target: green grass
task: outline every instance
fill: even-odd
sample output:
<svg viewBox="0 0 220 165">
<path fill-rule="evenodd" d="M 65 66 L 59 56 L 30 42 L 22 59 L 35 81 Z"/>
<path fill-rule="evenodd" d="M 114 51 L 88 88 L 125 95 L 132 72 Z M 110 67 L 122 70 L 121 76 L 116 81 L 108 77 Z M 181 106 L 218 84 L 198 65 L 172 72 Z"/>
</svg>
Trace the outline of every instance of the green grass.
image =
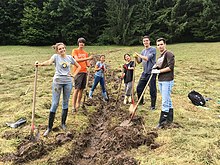
<svg viewBox="0 0 220 165">
<path fill-rule="evenodd" d="M 173 52 L 175 56 L 175 84 L 172 95 L 174 107 L 174 121 L 180 124 L 184 128 L 177 128 L 158 131 L 159 136 L 155 141 L 162 146 L 154 150 L 149 150 L 145 145 L 129 152 L 133 156 L 140 161 L 142 165 L 150 164 L 154 165 L 187 164 L 220 164 L 220 133 L 219 129 L 220 125 L 220 103 L 220 64 L 219 60 L 220 56 L 220 42 L 216 43 L 189 43 L 169 45 L 166 47 Z M 15 150 L 21 138 L 30 133 L 30 127 L 32 104 L 34 73 L 34 62 L 47 60 L 55 52 L 48 46 L 42 47 L 20 46 L 0 46 L 0 143 L 0 154 L 17 151 Z M 48 112 L 51 102 L 51 86 L 54 70 L 53 66 L 39 67 L 36 104 L 36 123 L 44 128 L 47 124 Z M 98 54 L 106 54 L 106 60 L 113 69 L 120 68 L 124 62 L 123 57 L 124 53 L 130 53 L 139 52 L 144 48 L 141 46 L 130 47 L 114 46 L 87 46 L 86 51 Z M 148 101 L 144 106 L 140 106 L 137 113 L 145 118 L 145 126 L 147 130 L 152 130 L 157 124 L 161 107 L 161 97 L 158 90 L 157 110 L 152 112 L 147 109 L 150 105 L 149 98 L 149 91 L 147 91 L 145 97 Z M 208 97 L 213 98 L 207 104 L 207 108 L 196 107 L 187 99 L 187 94 L 193 89 Z M 87 125 L 88 121 L 86 117 L 82 115 L 75 117 L 69 115 L 68 120 L 71 126 L 78 132 L 84 130 Z M 35 163 L 44 164 L 49 157 L 55 160 L 60 156 L 67 154 L 65 147 L 70 147 L 68 143 L 63 146 L 55 150 L 50 154 L 40 160 L 36 160 Z M 5 123 L 9 121 L 14 121 L 21 117 L 27 117 L 28 123 L 26 126 L 15 129 L 6 127 Z M 4 135 L 8 132 L 13 135 L 19 128 L 21 132 L 17 138 L 5 139 Z M 58 111 L 55 121 L 55 127 L 60 122 L 61 109 L 60 105 Z M 136 84 L 142 70 L 141 65 L 138 65 L 136 73 Z M 69 54 L 74 47 L 69 46 L 66 48 Z"/>
</svg>

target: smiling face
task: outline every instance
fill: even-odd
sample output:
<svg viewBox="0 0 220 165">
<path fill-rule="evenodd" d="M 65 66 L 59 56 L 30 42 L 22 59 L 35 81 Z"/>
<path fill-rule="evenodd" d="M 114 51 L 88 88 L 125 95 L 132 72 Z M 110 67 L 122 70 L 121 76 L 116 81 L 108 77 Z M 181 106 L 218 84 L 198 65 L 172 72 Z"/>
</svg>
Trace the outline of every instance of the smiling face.
<svg viewBox="0 0 220 165">
<path fill-rule="evenodd" d="M 150 47 L 150 39 L 148 38 L 143 38 L 143 44 L 146 48 Z"/>
<path fill-rule="evenodd" d="M 58 45 L 57 49 L 57 53 L 61 55 L 65 55 L 66 51 L 65 45 L 61 44 L 59 45 Z"/>
<path fill-rule="evenodd" d="M 102 63 L 105 62 L 105 56 L 103 54 L 100 58 L 100 60 Z"/>
<path fill-rule="evenodd" d="M 130 56 L 126 54 L 124 57 L 125 61 L 129 62 L 131 59 L 131 57 Z"/>
</svg>

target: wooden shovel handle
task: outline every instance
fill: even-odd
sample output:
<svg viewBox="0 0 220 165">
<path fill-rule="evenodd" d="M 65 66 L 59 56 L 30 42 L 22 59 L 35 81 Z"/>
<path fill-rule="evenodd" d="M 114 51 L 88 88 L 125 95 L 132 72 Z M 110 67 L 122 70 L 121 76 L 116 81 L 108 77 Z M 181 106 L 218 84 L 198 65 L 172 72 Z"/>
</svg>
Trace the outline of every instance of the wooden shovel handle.
<svg viewBox="0 0 220 165">
<path fill-rule="evenodd" d="M 133 113 L 131 115 L 129 123 L 130 123 L 134 116 L 136 112 L 138 106 L 141 100 L 141 99 L 143 96 L 152 78 L 153 74 L 152 73 L 142 93 L 137 103 L 134 108 Z"/>
</svg>

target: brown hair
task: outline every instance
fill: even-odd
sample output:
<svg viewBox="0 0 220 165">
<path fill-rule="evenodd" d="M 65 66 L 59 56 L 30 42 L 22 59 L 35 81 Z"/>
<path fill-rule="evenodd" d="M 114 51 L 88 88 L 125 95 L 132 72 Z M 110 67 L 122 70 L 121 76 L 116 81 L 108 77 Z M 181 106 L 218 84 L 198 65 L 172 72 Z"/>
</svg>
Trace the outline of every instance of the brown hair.
<svg viewBox="0 0 220 165">
<path fill-rule="evenodd" d="M 125 57 L 127 54 L 130 58 L 130 54 L 126 53 L 125 55 L 124 53 L 124 59 L 125 61 Z"/>
<path fill-rule="evenodd" d="M 155 41 L 158 42 L 163 41 L 164 43 L 165 44 L 166 44 L 166 40 L 163 38 L 159 38 Z"/>
<path fill-rule="evenodd" d="M 144 35 L 142 39 L 144 39 L 148 38 L 150 41 L 150 37 L 146 35 L 145 36 Z"/>
<path fill-rule="evenodd" d="M 85 43 L 86 42 L 85 38 L 82 37 L 78 38 L 77 44 L 78 43 Z"/>
<path fill-rule="evenodd" d="M 58 52 L 58 46 L 63 45 L 64 45 L 65 48 L 67 46 L 63 43 L 61 42 L 59 43 L 54 44 L 56 45 L 52 45 L 52 48 L 55 49 L 56 52 Z"/>
</svg>

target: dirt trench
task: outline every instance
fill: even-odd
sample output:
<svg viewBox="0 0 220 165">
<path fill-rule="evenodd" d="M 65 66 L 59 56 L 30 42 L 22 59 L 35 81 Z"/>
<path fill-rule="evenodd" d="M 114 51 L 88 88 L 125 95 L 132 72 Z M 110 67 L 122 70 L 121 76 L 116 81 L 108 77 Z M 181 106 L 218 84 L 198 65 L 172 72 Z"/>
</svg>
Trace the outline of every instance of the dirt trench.
<svg viewBox="0 0 220 165">
<path fill-rule="evenodd" d="M 48 141 L 44 139 L 40 139 L 34 143 L 29 137 L 19 137 L 22 139 L 17 148 L 17 152 L 5 154 L 0 156 L 0 160 L 4 162 L 11 161 L 15 164 L 23 164 L 30 161 L 40 159 L 44 156 L 49 154 L 49 152 L 54 150 L 58 147 L 67 142 L 71 142 L 72 146 L 69 154 L 56 161 L 50 159 L 46 160 L 48 164 L 61 164 L 84 165 L 136 165 L 140 163 L 132 157 L 127 155 L 127 151 L 140 146 L 145 145 L 152 149 L 159 147 L 159 144 L 155 143 L 155 138 L 159 137 L 156 131 L 144 132 L 143 125 L 144 125 L 142 117 L 135 116 L 135 117 L 132 121 L 132 126 L 121 127 L 120 124 L 129 118 L 128 111 L 119 107 L 123 98 L 119 97 L 118 105 L 115 105 L 115 94 L 117 94 L 118 84 L 119 81 L 117 75 L 111 74 L 114 72 L 110 72 L 107 76 L 108 90 L 110 100 L 108 102 L 104 102 L 101 95 L 95 95 L 92 100 L 87 98 L 84 109 L 82 110 L 89 119 L 89 125 L 85 131 L 79 135 L 74 135 L 74 130 L 70 130 L 66 133 L 61 133 L 57 130 L 53 129 L 54 132 L 58 131 L 53 141 Z M 93 113 L 88 113 L 87 108 L 92 105 L 96 111 Z M 12 135 L 6 133 L 5 138 L 12 138 L 19 135 Z M 93 73 L 91 75 L 90 81 L 93 81 Z M 114 71 L 117 73 L 121 71 Z M 88 83 L 92 85 L 92 82 Z"/>
</svg>

